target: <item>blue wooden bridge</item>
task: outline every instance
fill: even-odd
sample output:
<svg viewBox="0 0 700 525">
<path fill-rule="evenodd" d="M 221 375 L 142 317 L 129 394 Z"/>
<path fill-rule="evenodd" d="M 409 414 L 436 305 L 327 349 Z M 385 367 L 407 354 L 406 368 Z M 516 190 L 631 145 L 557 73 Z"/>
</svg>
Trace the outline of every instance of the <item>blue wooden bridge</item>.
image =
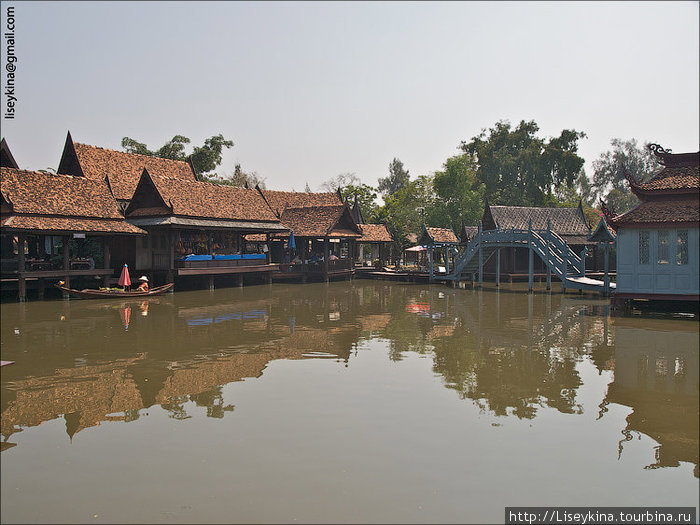
<svg viewBox="0 0 700 525">
<path fill-rule="evenodd" d="M 435 280 L 458 282 L 464 280 L 473 280 L 478 273 L 478 283 L 483 284 L 483 266 L 494 253 L 497 257 L 496 270 L 496 283 L 500 282 L 500 249 L 508 247 L 528 248 L 529 252 L 528 290 L 532 292 L 534 277 L 534 256 L 539 256 L 547 269 L 547 290 L 551 289 L 552 273 L 561 281 L 562 290 L 571 289 L 599 291 L 607 295 L 615 288 L 615 283 L 610 283 L 608 273 L 607 256 L 605 262 L 605 279 L 602 281 L 585 277 L 585 249 L 577 255 L 560 236 L 551 230 L 551 225 L 545 230 L 534 230 L 530 222 L 529 229 L 489 230 L 484 232 L 480 223 L 478 232 L 456 256 L 453 268 L 446 267 L 446 274 L 434 274 L 431 267 L 431 278 Z"/>
</svg>

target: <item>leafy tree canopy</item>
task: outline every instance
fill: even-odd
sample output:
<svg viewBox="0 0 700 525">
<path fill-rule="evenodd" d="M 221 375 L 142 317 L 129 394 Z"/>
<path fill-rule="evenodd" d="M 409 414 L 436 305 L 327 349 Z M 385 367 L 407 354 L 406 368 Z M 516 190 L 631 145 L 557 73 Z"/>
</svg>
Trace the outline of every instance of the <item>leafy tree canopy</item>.
<svg viewBox="0 0 700 525">
<path fill-rule="evenodd" d="M 507 205 L 541 206 L 551 197 L 556 187 L 562 184 L 573 184 L 584 163 L 584 159 L 577 155 L 578 140 L 585 137 L 585 133 L 564 129 L 559 136 L 546 140 L 535 135 L 540 130 L 536 122 L 522 120 L 514 130 L 508 121 L 499 121 L 488 132 L 484 130 L 468 142 L 462 141 L 460 148 L 475 157 L 477 164 L 477 177 L 485 186 L 485 195 L 491 203 Z"/>
<path fill-rule="evenodd" d="M 408 170 L 405 169 L 403 163 L 398 158 L 394 158 L 389 166 L 389 176 L 385 178 L 378 178 L 378 190 L 383 196 L 392 195 L 409 183 L 410 176 Z"/>
<path fill-rule="evenodd" d="M 191 160 L 196 172 L 201 175 L 212 171 L 221 164 L 223 149 L 233 147 L 233 141 L 224 139 L 223 135 L 219 134 L 206 139 L 203 146 L 195 146 L 191 155 Z M 122 146 L 127 152 L 175 160 L 185 161 L 188 156 L 185 151 L 185 145 L 190 143 L 190 139 L 181 135 L 176 135 L 159 149 L 154 151 L 149 150 L 146 145 L 128 137 L 123 137 Z"/>
<path fill-rule="evenodd" d="M 645 143 L 644 147 L 638 147 L 636 139 L 623 140 L 615 137 L 611 142 L 611 150 L 602 153 L 598 159 L 593 162 L 593 175 L 591 188 L 595 196 L 604 200 L 609 207 L 620 213 L 627 211 L 638 204 L 640 200 L 632 193 L 624 176 L 624 170 L 640 182 L 648 180 L 659 167 L 654 155 L 648 148 L 649 143 Z"/>
<path fill-rule="evenodd" d="M 366 184 L 361 183 L 354 185 L 352 184 L 341 187 L 340 190 L 343 200 L 347 200 L 349 206 L 352 207 L 356 199 L 364 219 L 368 223 L 374 223 L 377 219 L 378 212 L 379 208 L 376 203 L 377 194 L 376 189 Z"/>
<path fill-rule="evenodd" d="M 479 181 L 476 176 L 477 168 L 476 162 L 471 154 L 467 153 L 451 157 L 443 164 L 443 170 L 435 173 L 433 180 L 434 191 L 440 205 L 431 210 L 431 226 L 451 228 L 455 231 L 460 227 L 462 219 L 468 224 L 474 224 L 482 216 L 484 201 L 484 184 Z"/>
</svg>

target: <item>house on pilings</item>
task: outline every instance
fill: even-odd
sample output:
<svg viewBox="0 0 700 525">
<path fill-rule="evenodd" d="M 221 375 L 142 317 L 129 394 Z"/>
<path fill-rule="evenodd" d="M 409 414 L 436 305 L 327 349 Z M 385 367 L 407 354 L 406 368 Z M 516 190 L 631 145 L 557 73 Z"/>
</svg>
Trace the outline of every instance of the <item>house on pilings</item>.
<svg viewBox="0 0 700 525">
<path fill-rule="evenodd" d="M 271 209 L 279 218 L 282 224 L 293 233 L 294 247 L 290 250 L 289 235 L 272 235 L 270 251 L 272 260 L 281 263 L 280 272 L 272 275 L 277 279 L 326 280 L 333 278 L 345 278 L 353 276 L 356 242 L 362 235 L 362 231 L 353 218 L 350 208 L 343 200 L 339 192 L 316 193 L 306 192 L 290 192 L 266 190 L 256 187 Z M 246 236 L 249 242 L 259 241 L 256 236 Z M 289 264 L 295 256 L 299 257 L 301 263 Z"/>
<path fill-rule="evenodd" d="M 458 244 L 459 246 L 459 239 L 451 228 L 443 228 L 427 227 L 423 224 L 423 229 L 418 241 L 418 245 L 427 248 L 427 260 L 429 278 L 431 281 L 435 274 L 437 265 L 438 273 L 450 273 L 450 268 L 454 268 L 454 258 Z"/>
<path fill-rule="evenodd" d="M 177 279 L 180 283 L 200 277 L 208 280 L 209 286 L 213 289 L 215 277 L 221 281 L 234 280 L 235 284 L 242 285 L 244 276 L 269 283 L 271 272 L 277 268 L 266 253 L 245 253 L 244 239 L 247 234 L 260 234 L 269 239 L 270 234 L 288 235 L 289 231 L 267 205 L 257 190 L 154 175 L 145 168 L 125 211 L 126 221 L 148 231 L 149 237 L 135 246 L 133 265 L 140 272 L 152 273 L 156 281 L 173 282 Z"/>
<path fill-rule="evenodd" d="M 698 301 L 700 296 L 699 287 L 699 276 L 700 176 L 699 171 L 700 153 L 674 154 L 653 143 L 649 147 L 663 168 L 648 181 L 641 184 L 626 173 L 632 192 L 640 199 L 641 203 L 627 212 L 616 216 L 603 204 L 603 210 L 609 223 L 617 232 L 617 286 L 614 301 L 618 303 L 642 300 Z"/>
<path fill-rule="evenodd" d="M 105 181 L 98 181 L 80 177 L 14 169 L 3 166 L 0 170 L 0 204 L 1 232 L 0 236 L 3 290 L 17 290 L 20 301 L 26 300 L 28 287 L 37 289 L 39 296 L 43 297 L 45 287 L 50 286 L 60 279 L 69 287 L 95 287 L 100 284 L 108 284 L 108 280 L 121 268 L 122 262 L 111 256 L 115 245 L 120 244 L 122 239 L 146 238 L 146 232 L 124 220 Z"/>
</svg>

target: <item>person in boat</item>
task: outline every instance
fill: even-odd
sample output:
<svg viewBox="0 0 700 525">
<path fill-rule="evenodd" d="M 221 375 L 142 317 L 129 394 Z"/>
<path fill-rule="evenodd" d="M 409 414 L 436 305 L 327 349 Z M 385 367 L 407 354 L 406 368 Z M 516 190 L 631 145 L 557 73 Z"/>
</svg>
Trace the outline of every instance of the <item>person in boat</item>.
<svg viewBox="0 0 700 525">
<path fill-rule="evenodd" d="M 145 276 L 141 276 L 139 279 L 140 283 L 136 291 L 145 292 L 149 291 L 149 289 L 148 278 Z"/>
</svg>

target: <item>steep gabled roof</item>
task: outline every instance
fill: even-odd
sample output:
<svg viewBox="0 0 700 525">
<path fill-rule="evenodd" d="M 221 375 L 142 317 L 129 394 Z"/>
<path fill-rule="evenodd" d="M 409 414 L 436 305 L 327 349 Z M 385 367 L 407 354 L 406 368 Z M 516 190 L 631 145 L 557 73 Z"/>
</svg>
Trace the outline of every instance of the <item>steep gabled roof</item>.
<svg viewBox="0 0 700 525">
<path fill-rule="evenodd" d="M 10 203 L 12 216 L 3 220 L 3 227 L 11 227 L 17 229 L 108 232 L 119 233 L 146 233 L 140 229 L 126 223 L 118 210 L 117 206 L 104 181 L 96 181 L 80 177 L 28 171 L 2 167 L 0 171 L 0 182 L 4 199 Z"/>
<path fill-rule="evenodd" d="M 346 204 L 339 204 L 335 206 L 320 206 L 288 207 L 283 210 L 281 217 L 282 223 L 293 231 L 294 235 L 300 237 L 349 237 L 356 238 L 362 236 L 358 225 L 354 221 Z"/>
<path fill-rule="evenodd" d="M 154 176 L 147 169 L 143 169 L 141 178 L 132 200 L 126 211 L 127 217 L 144 216 L 152 210 L 154 215 L 164 215 L 163 206 L 170 208 L 170 214 L 187 217 L 280 223 L 279 219 L 273 214 L 257 190 L 202 182 L 194 182 L 175 178 Z M 141 196 L 147 192 L 160 198 L 149 201 Z M 150 192 L 155 188 L 155 193 Z"/>
<path fill-rule="evenodd" d="M 393 239 L 385 224 L 365 224 L 359 224 L 363 236 L 356 241 L 361 243 L 365 242 L 392 242 Z"/>
<path fill-rule="evenodd" d="M 257 187 L 257 189 L 271 208 L 279 218 L 286 207 L 291 208 L 295 208 L 325 206 L 335 206 L 342 205 L 343 202 L 337 192 L 320 193 L 300 192 L 293 192 L 266 190 Z"/>
<path fill-rule="evenodd" d="M 589 236 L 588 240 L 592 242 L 613 242 L 616 238 L 616 234 L 608 226 L 607 222 L 604 217 L 601 217 L 597 226 L 593 233 Z"/>
<path fill-rule="evenodd" d="M 59 172 L 77 175 L 81 174 L 88 178 L 101 181 L 109 176 L 111 188 L 115 198 L 121 200 L 129 200 L 133 195 L 143 170 L 147 169 L 152 175 L 166 177 L 193 182 L 197 181 L 195 173 L 190 163 L 186 162 L 123 152 L 79 143 L 73 143 L 69 134 L 59 168 Z M 71 167 L 72 158 L 71 147 L 73 151 L 81 173 L 76 172 L 76 167 Z"/>
<path fill-rule="evenodd" d="M 16 169 L 20 169 L 10 150 L 5 138 L 0 139 L 0 167 L 7 167 Z"/>
</svg>

